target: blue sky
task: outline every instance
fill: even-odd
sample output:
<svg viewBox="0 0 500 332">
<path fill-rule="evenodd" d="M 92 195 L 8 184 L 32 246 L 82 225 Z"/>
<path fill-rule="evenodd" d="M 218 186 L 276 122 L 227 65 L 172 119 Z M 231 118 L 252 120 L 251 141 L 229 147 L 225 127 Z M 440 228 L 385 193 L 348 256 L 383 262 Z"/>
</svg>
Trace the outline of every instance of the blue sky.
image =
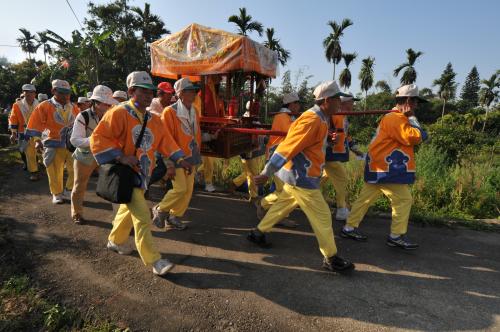
<svg viewBox="0 0 500 332">
<path fill-rule="evenodd" d="M 399 79 L 392 77 L 393 68 L 405 61 L 405 49 L 410 48 L 425 52 L 416 65 L 418 75 L 417 84 L 421 87 L 430 87 L 433 80 L 439 76 L 448 62 L 452 63 L 457 74 L 457 81 L 461 84 L 472 67 L 476 65 L 482 78 L 488 77 L 500 67 L 500 0 L 455 1 L 447 0 L 395 1 L 368 0 L 364 1 L 304 1 L 260 0 L 246 1 L 232 0 L 192 1 L 150 0 L 152 11 L 162 17 L 168 29 L 174 32 L 193 22 L 230 31 L 236 31 L 234 25 L 227 22 L 229 16 L 238 12 L 238 7 L 246 7 L 249 14 L 268 27 L 274 27 L 277 35 L 285 48 L 291 51 L 292 58 L 283 70 L 290 69 L 294 74 L 301 68 L 306 75 L 312 75 L 311 84 L 332 78 L 333 66 L 325 60 L 322 42 L 329 32 L 328 20 L 340 21 L 347 17 L 354 21 L 354 25 L 346 30 L 342 42 L 343 52 L 358 52 L 358 58 L 351 67 L 353 79 L 351 90 L 356 93 L 360 90 L 357 78 L 362 58 L 369 56 L 375 57 L 375 80 L 387 80 L 394 90 L 399 84 Z M 71 32 L 79 27 L 65 0 L 25 0 L 12 2 L 0 12 L 0 44 L 15 45 L 19 33 L 18 28 L 24 27 L 33 32 L 50 29 L 68 38 Z M 25 56 L 19 49 L 0 46 L 0 55 L 14 62 L 21 61 Z M 85 15 L 88 1 L 69 0 L 82 22 Z M 132 0 L 130 4 L 143 7 L 144 1 Z M 258 41 L 265 38 L 252 33 L 251 38 Z M 100 3 L 109 1 L 94 1 Z"/>
</svg>

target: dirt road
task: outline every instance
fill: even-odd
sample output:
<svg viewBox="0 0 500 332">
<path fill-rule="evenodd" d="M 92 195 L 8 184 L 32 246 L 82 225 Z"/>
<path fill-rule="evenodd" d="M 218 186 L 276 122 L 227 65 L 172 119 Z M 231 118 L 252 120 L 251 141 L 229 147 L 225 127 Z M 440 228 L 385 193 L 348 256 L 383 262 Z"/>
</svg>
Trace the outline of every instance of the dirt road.
<svg viewBox="0 0 500 332">
<path fill-rule="evenodd" d="M 271 235 L 274 247 L 268 250 L 253 247 L 245 238 L 246 233 L 256 222 L 254 209 L 245 201 L 222 194 L 195 193 L 191 206 L 184 220 L 189 222 L 189 230 L 164 232 L 152 227 L 158 249 L 178 266 L 165 278 L 156 277 L 141 262 L 136 252 L 131 256 L 120 256 L 106 250 L 105 246 L 113 215 L 113 206 L 95 196 L 93 182 L 87 196 L 86 225 L 76 226 L 70 222 L 69 204 L 54 206 L 50 202 L 46 177 L 33 185 L 16 164 L 0 177 L 0 223 L 8 226 L 14 236 L 13 248 L 15 253 L 10 259 L 22 263 L 28 275 L 52 295 L 64 303 L 81 309 L 103 314 L 136 330 L 166 331 L 171 330 L 202 331 L 210 330 L 239 331 L 338 331 L 427 330 L 481 330 L 500 331 L 500 234 L 458 229 L 410 226 L 410 235 L 422 245 L 418 251 L 406 252 L 385 246 L 385 237 L 389 228 L 389 219 L 367 219 L 361 227 L 369 237 L 368 243 L 357 243 L 336 237 L 341 254 L 355 262 L 357 269 L 350 277 L 333 274 L 320 270 L 321 259 L 316 241 L 303 214 L 299 210 L 291 216 L 301 223 L 295 231 L 279 228 Z M 160 199 L 157 187 L 153 192 L 153 200 Z M 335 222 L 336 235 L 341 226 Z"/>
</svg>

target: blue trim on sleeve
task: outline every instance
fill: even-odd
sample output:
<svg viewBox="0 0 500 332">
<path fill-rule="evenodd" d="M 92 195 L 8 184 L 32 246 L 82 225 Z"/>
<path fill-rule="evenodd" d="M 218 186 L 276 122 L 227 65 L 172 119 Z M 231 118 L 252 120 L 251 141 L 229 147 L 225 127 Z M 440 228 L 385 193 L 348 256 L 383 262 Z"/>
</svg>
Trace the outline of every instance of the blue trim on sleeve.
<svg viewBox="0 0 500 332">
<path fill-rule="evenodd" d="M 176 151 L 168 158 L 171 159 L 173 161 L 177 163 L 177 162 L 180 158 L 184 158 L 185 156 L 184 152 L 180 149 Z"/>
<path fill-rule="evenodd" d="M 115 160 L 116 158 L 121 156 L 123 155 L 123 151 L 119 149 L 115 148 L 112 148 L 96 154 L 94 156 L 98 164 L 105 164 Z"/>
<path fill-rule="evenodd" d="M 27 129 L 25 134 L 29 137 L 41 137 L 42 135 L 43 134 L 39 131 L 31 129 Z"/>
<path fill-rule="evenodd" d="M 287 161 L 288 160 L 279 153 L 275 151 L 271 157 L 269 161 L 269 162 L 274 168 L 279 169 L 283 167 L 286 163 Z"/>
<path fill-rule="evenodd" d="M 20 127 L 18 125 L 10 124 L 9 123 L 8 129 L 17 129 Z"/>
</svg>

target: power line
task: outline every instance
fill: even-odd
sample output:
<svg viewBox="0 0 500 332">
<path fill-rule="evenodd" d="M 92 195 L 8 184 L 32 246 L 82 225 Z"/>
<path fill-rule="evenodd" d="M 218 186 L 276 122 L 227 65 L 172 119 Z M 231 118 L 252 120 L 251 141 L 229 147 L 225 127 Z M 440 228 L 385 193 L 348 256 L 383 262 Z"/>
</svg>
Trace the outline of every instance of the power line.
<svg viewBox="0 0 500 332">
<path fill-rule="evenodd" d="M 12 45 L 4 44 L 0 44 L 0 47 L 7 47 L 18 48 L 22 47 L 19 45 Z"/>
<path fill-rule="evenodd" d="M 84 28 L 77 16 L 70 3 L 69 0 L 66 0 L 66 4 L 67 3 L 75 18 L 80 26 L 83 31 L 84 29 Z"/>
</svg>

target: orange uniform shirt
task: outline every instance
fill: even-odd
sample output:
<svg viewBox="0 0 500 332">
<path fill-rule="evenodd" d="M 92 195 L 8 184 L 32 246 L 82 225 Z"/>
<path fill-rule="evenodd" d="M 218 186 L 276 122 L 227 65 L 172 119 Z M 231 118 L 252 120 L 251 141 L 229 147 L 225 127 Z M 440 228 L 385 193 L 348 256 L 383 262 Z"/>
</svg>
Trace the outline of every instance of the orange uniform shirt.
<svg viewBox="0 0 500 332">
<path fill-rule="evenodd" d="M 36 139 L 41 139 L 45 147 L 65 148 L 65 143 L 67 131 L 72 126 L 75 119 L 79 112 L 78 108 L 75 104 L 69 103 L 63 106 L 56 102 L 54 98 L 52 98 L 39 104 L 33 112 L 28 122 L 26 133 L 29 137 L 33 137 Z"/>
<path fill-rule="evenodd" d="M 31 106 L 27 104 L 24 100 L 19 101 L 13 104 L 11 113 L 8 120 L 9 124 L 9 129 L 13 132 L 17 132 L 20 140 L 25 139 L 25 135 L 26 127 L 30 117 L 34 110 L 39 104 L 36 98 Z"/>
<path fill-rule="evenodd" d="M 280 179 L 289 184 L 308 189 L 318 189 L 325 162 L 325 154 L 329 125 L 329 121 L 317 105 L 305 112 L 296 120 L 292 124 L 285 139 L 279 144 L 266 166 L 263 173 L 269 176 L 275 173 Z"/>
<path fill-rule="evenodd" d="M 170 134 L 164 127 L 159 117 L 149 112 L 142 114 L 134 107 L 132 99 L 120 104 L 107 111 L 95 129 L 90 137 L 90 148 L 98 164 L 103 164 L 112 162 L 118 157 L 123 155 L 128 156 L 134 155 L 136 141 L 140 133 L 144 117 L 147 117 L 147 124 L 141 144 L 135 153 L 140 165 L 140 172 L 143 188 L 149 182 L 149 178 L 155 165 L 155 159 L 154 152 L 157 151 L 166 157 L 170 156 L 177 153 L 182 153 Z"/>
<path fill-rule="evenodd" d="M 331 118 L 332 123 L 335 128 L 333 128 L 337 134 L 337 138 L 335 144 L 327 146 L 326 155 L 326 161 L 336 161 L 345 162 L 349 161 L 349 147 L 351 139 L 348 133 L 348 121 L 346 115 L 333 115 Z"/>
<path fill-rule="evenodd" d="M 199 113 L 194 106 L 195 111 L 194 118 L 190 120 L 186 119 L 186 114 L 181 114 L 181 109 L 186 107 L 180 106 L 181 100 L 164 109 L 163 113 L 161 118 L 166 130 L 170 132 L 176 144 L 181 150 L 171 155 L 169 158 L 175 162 L 182 157 L 192 165 L 197 165 L 201 164 L 201 156 L 200 152 L 201 140 L 201 132 L 199 118 Z"/>
<path fill-rule="evenodd" d="M 422 128 L 412 125 L 408 117 L 399 112 L 395 112 L 384 115 L 377 129 L 376 133 L 369 146 L 366 160 L 365 171 L 365 181 L 369 183 L 391 183 L 410 184 L 414 182 L 415 178 L 416 166 L 414 152 L 414 146 L 420 143 L 427 138 L 427 134 Z"/>
<path fill-rule="evenodd" d="M 274 116 L 271 131 L 277 131 L 288 132 L 288 131 L 294 120 L 292 115 L 288 112 L 285 112 L 289 109 L 282 109 L 279 113 Z M 285 136 L 270 136 L 269 141 L 267 144 L 267 151 L 269 157 L 272 154 L 278 145 L 284 140 Z"/>
</svg>

